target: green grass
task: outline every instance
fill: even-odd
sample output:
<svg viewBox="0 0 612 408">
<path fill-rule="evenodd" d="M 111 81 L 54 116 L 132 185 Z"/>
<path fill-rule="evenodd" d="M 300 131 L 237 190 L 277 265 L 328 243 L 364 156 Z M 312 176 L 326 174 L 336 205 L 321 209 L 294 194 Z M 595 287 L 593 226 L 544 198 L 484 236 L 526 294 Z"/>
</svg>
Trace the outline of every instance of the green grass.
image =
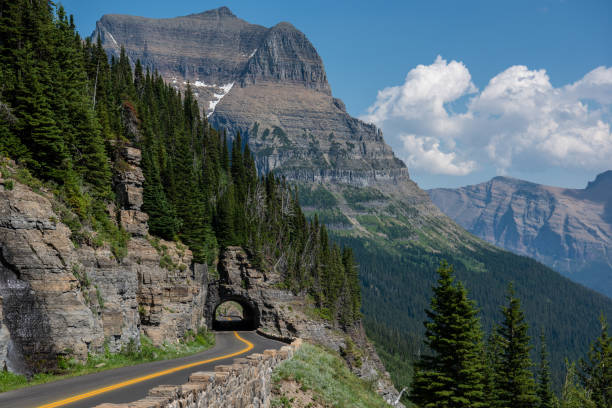
<svg viewBox="0 0 612 408">
<path fill-rule="evenodd" d="M 339 357 L 319 347 L 308 344 L 304 344 L 295 354 L 293 358 L 282 363 L 273 371 L 273 386 L 277 393 L 283 380 L 293 380 L 300 384 L 301 390 L 312 392 L 316 400 L 327 406 L 339 407 L 364 408 L 389 407 L 382 398 L 374 391 L 373 384 L 360 379 L 350 372 L 343 360 Z M 272 401 L 272 407 L 279 407 L 292 406 L 286 396 L 278 395 Z"/>
<path fill-rule="evenodd" d="M 203 328 L 196 332 L 188 331 L 182 341 L 177 344 L 165 344 L 160 347 L 154 346 L 149 338 L 141 335 L 141 346 L 137 347 L 135 343 L 131 342 L 118 353 L 110 353 L 107 347 L 105 352 L 100 354 L 90 354 L 85 363 L 59 358 L 57 372 L 35 374 L 32 378 L 28 379 L 24 376 L 0 370 L 0 392 L 2 392 L 63 379 L 102 371 L 115 368 L 134 365 L 149 362 L 177 358 L 207 350 L 215 344 L 214 334 Z"/>
</svg>

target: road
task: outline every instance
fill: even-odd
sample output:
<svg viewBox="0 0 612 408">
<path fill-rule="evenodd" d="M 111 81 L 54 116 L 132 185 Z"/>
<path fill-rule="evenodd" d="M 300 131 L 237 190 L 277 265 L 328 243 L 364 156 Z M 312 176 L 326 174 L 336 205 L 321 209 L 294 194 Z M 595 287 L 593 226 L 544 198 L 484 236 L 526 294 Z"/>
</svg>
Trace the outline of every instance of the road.
<svg viewBox="0 0 612 408">
<path fill-rule="evenodd" d="M 277 349 L 286 344 L 262 337 L 253 332 L 216 332 L 216 345 L 209 350 L 189 356 L 176 359 L 142 364 L 134 366 L 124 367 L 25 388 L 0 394 L 0 408 L 54 408 L 58 407 L 75 408 L 93 407 L 103 403 L 126 403 L 146 397 L 149 389 L 162 384 L 180 385 L 187 382 L 190 374 L 197 371 L 214 371 L 215 365 L 227 364 L 237 357 L 253 353 L 261 352 L 266 349 Z"/>
</svg>

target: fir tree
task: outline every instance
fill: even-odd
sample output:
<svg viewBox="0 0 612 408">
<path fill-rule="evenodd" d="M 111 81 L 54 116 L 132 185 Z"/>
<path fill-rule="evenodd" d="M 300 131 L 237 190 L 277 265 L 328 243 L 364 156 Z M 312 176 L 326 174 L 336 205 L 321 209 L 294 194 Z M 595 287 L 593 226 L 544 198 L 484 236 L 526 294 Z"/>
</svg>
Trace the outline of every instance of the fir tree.
<svg viewBox="0 0 612 408">
<path fill-rule="evenodd" d="M 508 305 L 502 308 L 503 322 L 497 329 L 498 349 L 500 354 L 495 369 L 496 406 L 502 408 L 532 408 L 537 404 L 536 388 L 531 369 L 533 365 L 529 355 L 530 349 L 529 338 L 527 334 L 528 326 L 525 321 L 524 314 L 521 308 L 519 299 L 514 296 L 514 291 L 511 284 L 508 293 Z"/>
<path fill-rule="evenodd" d="M 482 359 L 482 332 L 474 303 L 468 299 L 466 290 L 461 283 L 455 283 L 452 267 L 443 262 L 438 270 L 439 277 L 437 283 L 433 288 L 434 295 L 431 301 L 431 310 L 426 310 L 429 320 L 425 322 L 426 332 L 425 342 L 432 355 L 423 355 L 416 365 L 412 391 L 410 399 L 420 407 L 425 408 L 441 407 L 450 408 L 485 407 L 483 391 L 484 385 Z"/>
<path fill-rule="evenodd" d="M 558 406 L 557 400 L 552 391 L 550 371 L 546 341 L 544 333 L 542 331 L 540 338 L 540 363 L 538 373 L 537 396 L 539 401 L 537 407 L 540 408 L 554 408 Z"/>
</svg>

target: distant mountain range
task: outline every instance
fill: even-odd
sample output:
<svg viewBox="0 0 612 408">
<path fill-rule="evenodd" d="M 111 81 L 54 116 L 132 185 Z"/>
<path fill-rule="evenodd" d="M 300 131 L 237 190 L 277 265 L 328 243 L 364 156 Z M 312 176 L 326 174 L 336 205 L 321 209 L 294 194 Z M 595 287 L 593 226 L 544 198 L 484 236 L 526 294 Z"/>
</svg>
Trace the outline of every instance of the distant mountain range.
<svg viewBox="0 0 612 408">
<path fill-rule="evenodd" d="M 318 214 L 320 220 L 327 224 L 335 241 L 353 247 L 360 266 L 365 327 L 382 351 L 381 355 L 396 380 L 408 375 L 407 356 L 420 352 L 425 315 L 437 266 L 443 258 L 452 263 L 481 310 L 485 327 L 490 328 L 497 318 L 509 282 L 514 280 L 517 293 L 521 298 L 535 338 L 543 328 L 550 340 L 550 349 L 557 380 L 562 375 L 565 357 L 578 358 L 598 332 L 598 314 L 601 309 L 612 317 L 612 301 L 561 276 L 538 262 L 499 249 L 472 235 L 440 211 L 425 192 L 410 179 L 408 169 L 385 142 L 381 130 L 348 115 L 342 101 L 333 97 L 321 58 L 304 34 L 288 23 L 280 23 L 270 28 L 248 23 L 224 8 L 167 20 L 118 15 L 104 15 L 97 24 L 93 39 L 99 35 L 107 53 L 117 56 L 122 46 L 133 63 L 138 59 L 150 69 L 159 71 L 166 81 L 183 90 L 190 84 L 213 126 L 227 130 L 230 137 L 240 130 L 254 154 L 259 172 L 273 171 L 298 186 L 301 203 L 309 217 Z"/>
<path fill-rule="evenodd" d="M 433 189 L 428 191 L 433 202 L 446 214 L 469 231 L 491 243 L 516 253 L 532 257 L 553 268 L 573 280 L 612 297 L 612 171 L 606 171 L 598 176 L 583 189 L 569 189 L 542 185 L 507 177 L 496 177 L 485 183 L 454 189 Z"/>
</svg>

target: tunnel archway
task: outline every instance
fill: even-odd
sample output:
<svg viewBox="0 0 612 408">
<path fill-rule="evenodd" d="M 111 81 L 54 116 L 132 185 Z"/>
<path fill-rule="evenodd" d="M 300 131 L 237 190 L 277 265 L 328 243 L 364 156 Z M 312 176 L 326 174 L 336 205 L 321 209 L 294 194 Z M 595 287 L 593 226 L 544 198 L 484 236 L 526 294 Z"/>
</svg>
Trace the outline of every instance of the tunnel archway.
<svg viewBox="0 0 612 408">
<path fill-rule="evenodd" d="M 217 331 L 236 330 L 256 330 L 259 326 L 259 311 L 256 305 L 251 301 L 240 296 L 223 296 L 213 309 L 212 320 L 212 329 Z"/>
</svg>

